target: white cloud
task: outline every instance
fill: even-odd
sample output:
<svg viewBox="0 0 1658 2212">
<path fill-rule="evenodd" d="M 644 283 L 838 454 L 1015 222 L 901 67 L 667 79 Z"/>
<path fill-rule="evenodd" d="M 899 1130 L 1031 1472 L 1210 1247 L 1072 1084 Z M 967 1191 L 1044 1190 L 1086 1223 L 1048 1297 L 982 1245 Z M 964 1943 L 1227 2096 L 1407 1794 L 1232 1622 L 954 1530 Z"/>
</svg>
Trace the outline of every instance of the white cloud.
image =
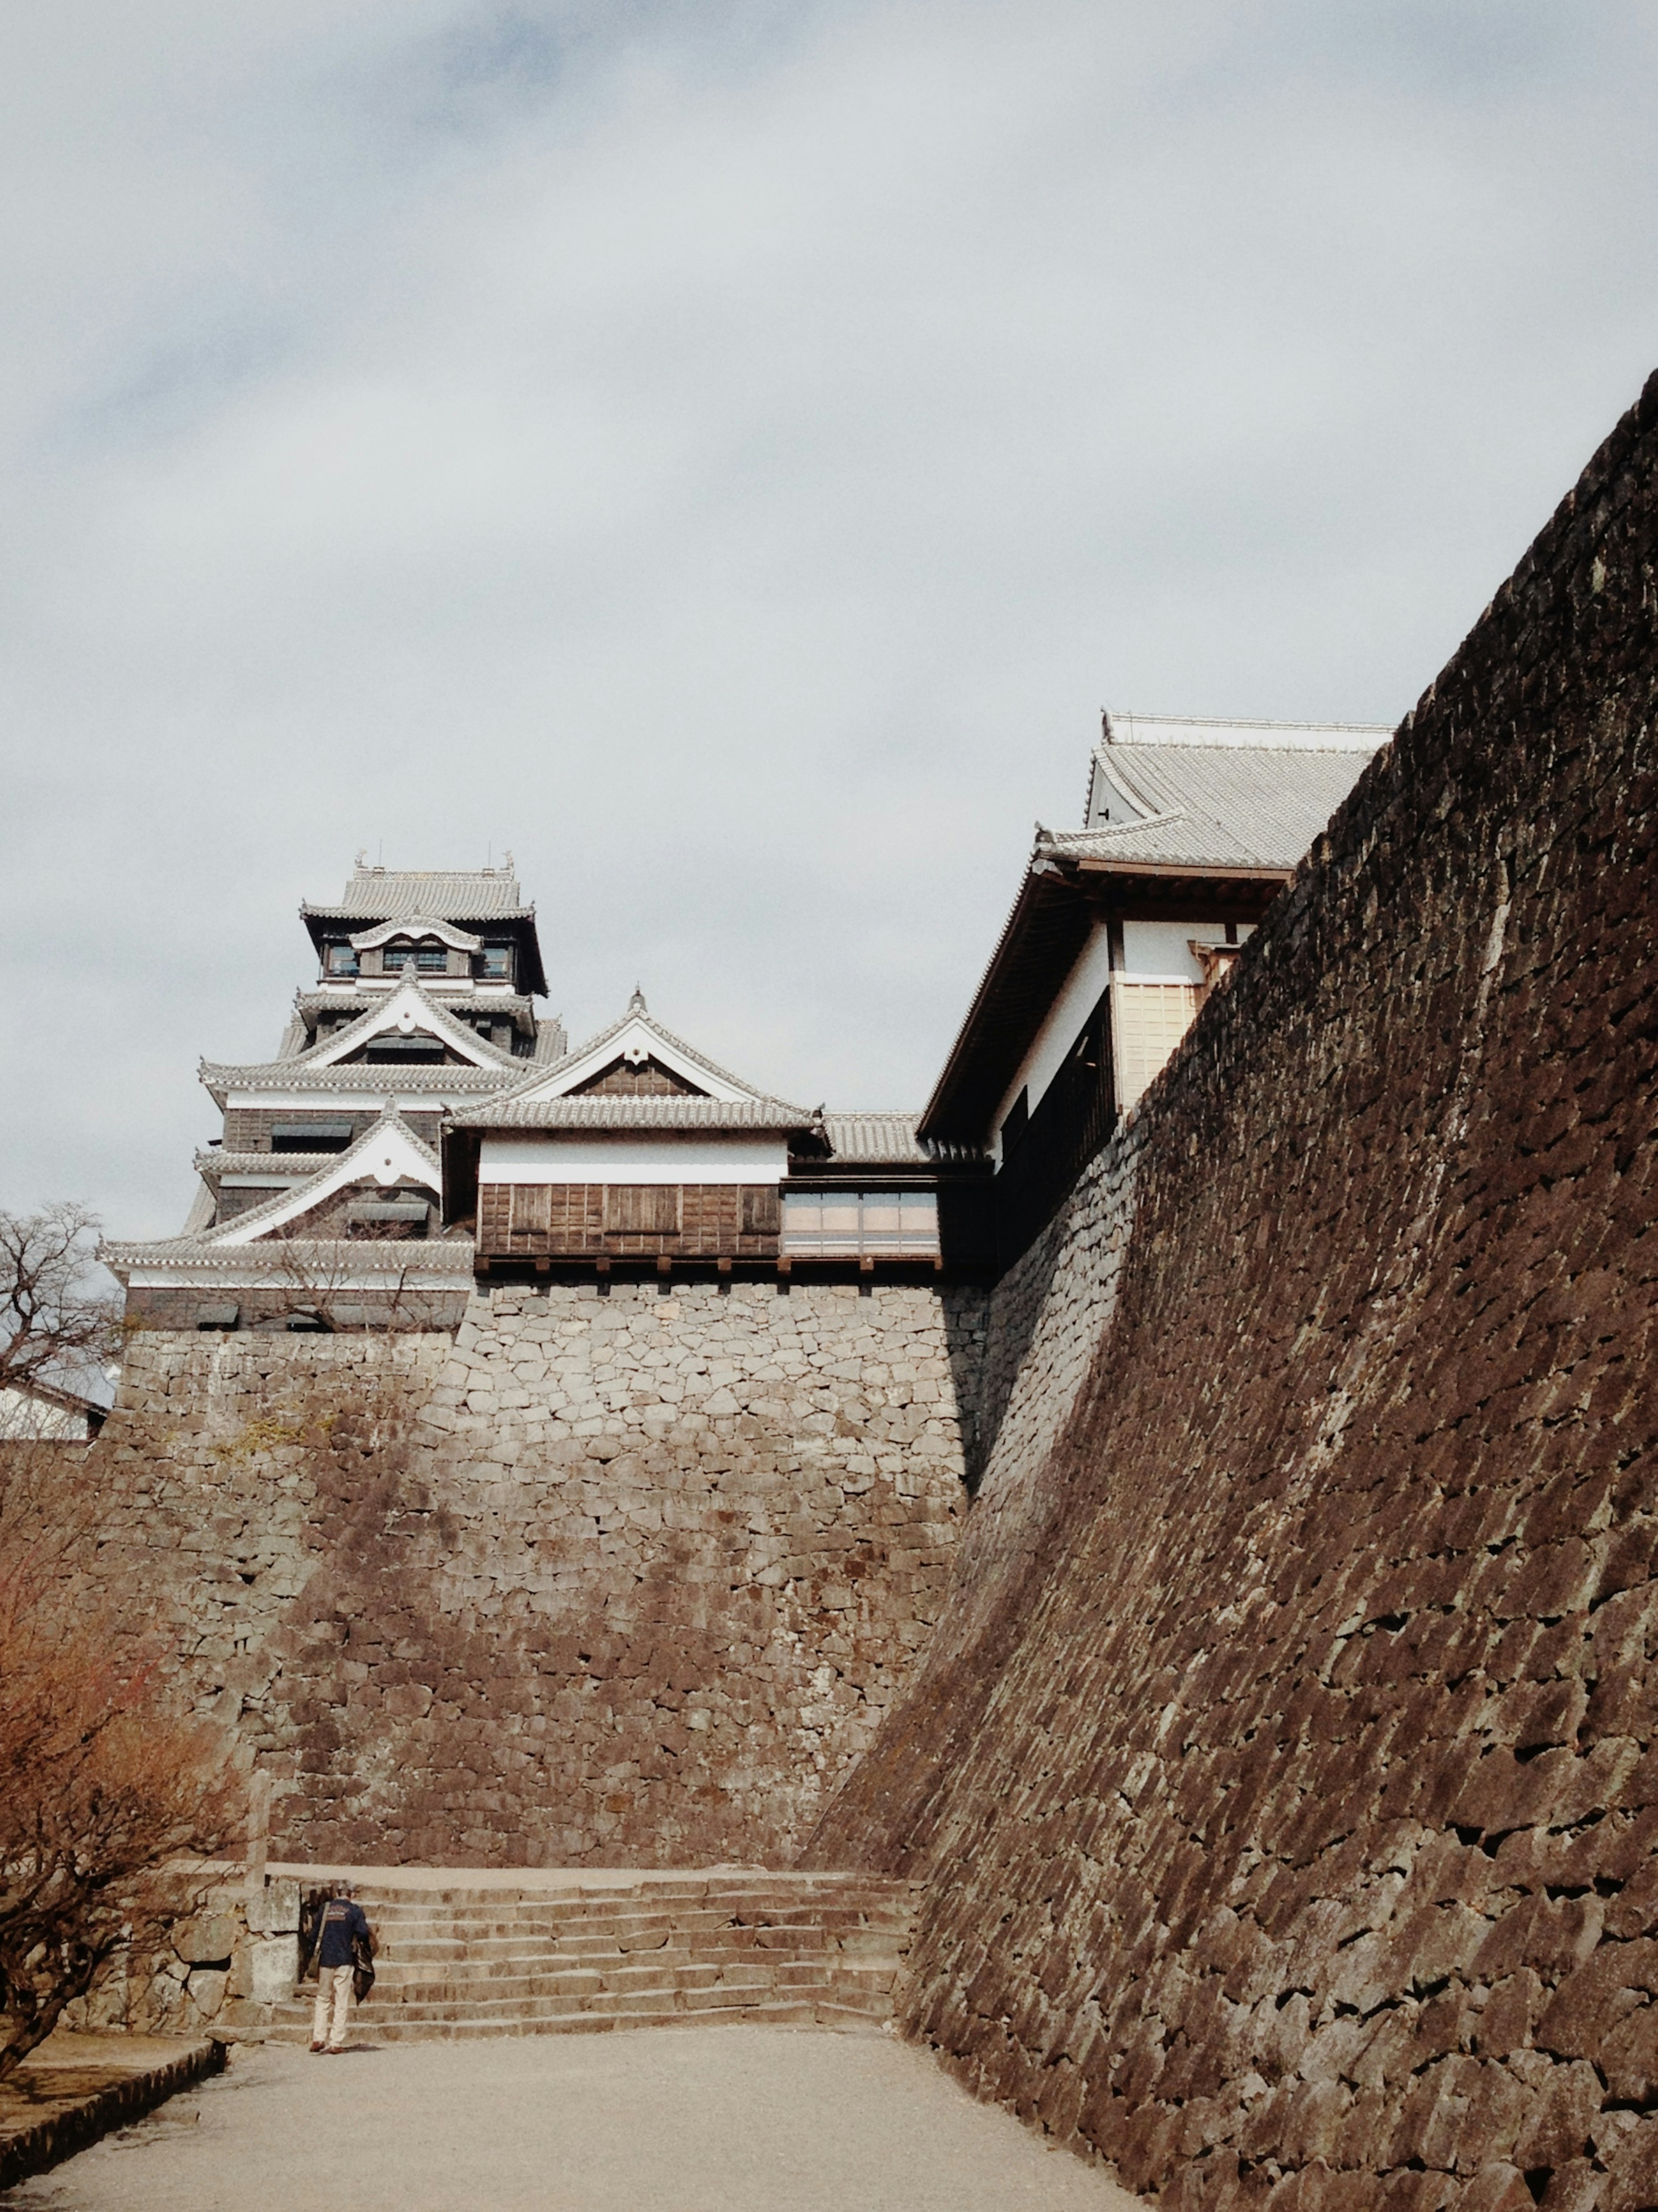
<svg viewBox="0 0 1658 2212">
<path fill-rule="evenodd" d="M 332 0 L 268 12 L 189 6 L 35 10 L 0 70 L 4 189 L 23 216 L 0 256 L 7 341 L 0 416 L 9 529 L 0 562 L 4 673 L 8 1197 L 89 1195 L 124 1231 L 167 1228 L 184 1207 L 190 1142 L 212 1126 L 193 1061 L 268 1052 L 305 966 L 295 902 L 331 890 L 363 842 L 407 865 L 474 861 L 508 843 L 541 909 L 555 1000 L 578 1033 L 608 1020 L 636 977 L 673 1025 L 790 1094 L 892 1104 L 924 1097 L 1013 890 L 1031 819 L 1073 817 L 1097 706 L 1389 720 L 1429 681 L 1651 364 L 1655 177 L 1641 101 L 1652 44 L 1643 10 L 1345 9 L 1084 4 L 488 9 Z"/>
</svg>

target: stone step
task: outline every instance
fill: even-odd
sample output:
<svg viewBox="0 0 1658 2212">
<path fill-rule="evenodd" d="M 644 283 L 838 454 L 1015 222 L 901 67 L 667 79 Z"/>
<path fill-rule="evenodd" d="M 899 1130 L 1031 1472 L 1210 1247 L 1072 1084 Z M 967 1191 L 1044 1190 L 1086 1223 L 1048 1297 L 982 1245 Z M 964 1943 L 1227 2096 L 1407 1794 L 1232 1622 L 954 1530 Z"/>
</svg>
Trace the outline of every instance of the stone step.
<svg viewBox="0 0 1658 2212">
<path fill-rule="evenodd" d="M 363 1881 L 355 1891 L 361 1902 L 371 1900 L 389 1910 L 464 1911 L 677 1909 L 701 1903 L 803 1902 L 817 1906 L 855 1898 L 908 1905 L 912 1898 L 911 1885 L 863 1877 L 812 1882 L 758 1876 L 752 1882 L 695 1885 L 677 1892 L 660 1884 L 641 1888 L 550 1890 L 501 1888 L 445 1889 Z"/>
<path fill-rule="evenodd" d="M 870 2016 L 823 2001 L 702 2008 L 695 2012 L 641 2013 L 619 2015 L 577 2015 L 557 2022 L 485 2018 L 460 2021 L 376 2022 L 366 2017 L 353 2023 L 352 2039 L 387 2042 L 516 2036 L 544 2033 L 608 2033 L 623 2029 L 756 2024 L 824 2027 L 867 2034 L 872 2025 Z M 309 2020 L 302 2024 L 283 2023 L 269 2031 L 270 2039 L 300 2045 L 309 2042 Z"/>
<path fill-rule="evenodd" d="M 875 1899 L 857 1904 L 840 1899 L 817 1905 L 793 1899 L 762 1905 L 732 1902 L 691 1903 L 676 1911 L 654 1907 L 562 1912 L 537 1906 L 511 1912 L 485 1911 L 483 1908 L 391 1911 L 370 1898 L 359 1900 L 376 1923 L 411 1929 L 434 1924 L 463 1925 L 471 1929 L 509 1930 L 527 1926 L 580 1931 L 582 1928 L 624 1924 L 643 1928 L 659 1925 L 773 1924 L 855 1925 L 872 1920 L 892 1924 L 908 1924 L 912 1915 L 908 1905 Z"/>
<path fill-rule="evenodd" d="M 716 1962 L 689 1960 L 670 1969 L 616 1966 L 608 1970 L 535 1970 L 494 1974 L 402 1972 L 393 1970 L 377 1976 L 376 2002 L 397 2003 L 480 2000 L 544 1994 L 554 1997 L 637 1987 L 684 1988 L 729 1985 L 737 1979 L 780 1987 L 834 1987 L 839 1990 L 890 1990 L 896 1976 L 892 1966 L 845 1969 L 827 1974 L 815 1961 L 784 1961 L 763 1971 Z"/>
<path fill-rule="evenodd" d="M 562 2032 L 589 2021 L 649 2020 L 746 2011 L 769 2014 L 780 2008 L 811 2010 L 816 2006 L 831 2006 L 840 2017 L 876 2025 L 890 2015 L 890 2002 L 878 1993 L 811 1988 L 780 1989 L 767 1984 L 718 1986 L 692 1990 L 642 1989 L 602 1993 L 587 1999 L 503 1998 L 381 2008 L 375 2000 L 352 2016 L 356 2029 L 367 2035 L 417 2027 L 434 2030 L 484 2022 L 516 2025 L 521 2032 Z M 285 2012 L 274 2028 L 295 2036 L 310 2032 L 309 2008 L 297 2007 Z"/>
<path fill-rule="evenodd" d="M 908 1949 L 914 1895 L 911 1885 L 864 1875 L 792 1877 L 761 1873 L 751 1879 L 721 1875 L 563 1891 L 489 1887 L 461 1881 L 445 1889 L 362 1880 L 356 1893 L 380 1936 L 377 1987 L 355 2032 L 386 2039 L 487 2034 L 597 2032 L 615 2027 L 762 2019 L 871 2031 L 891 2014 L 893 1989 Z M 304 1985 L 295 1998 L 264 2017 L 270 2032 L 288 2041 L 309 2040 L 312 1991 Z"/>
<path fill-rule="evenodd" d="M 425 1899 L 391 1902 L 364 1894 L 360 1899 L 367 1911 L 393 1925 L 444 1921 L 475 1926 L 513 1927 L 527 1923 L 556 1926 L 630 1921 L 644 1926 L 665 1922 L 686 1925 L 699 1921 L 810 1921 L 824 1924 L 847 1924 L 869 1917 L 907 1921 L 912 1910 L 907 1899 L 836 1897 L 817 1900 L 788 1895 L 773 1898 L 699 1899 L 676 1906 L 658 1903 L 581 1901 L 566 1905 L 542 1900 L 526 1900 L 518 1905 L 442 1905 Z"/>
<path fill-rule="evenodd" d="M 794 1981 L 836 1982 L 875 1986 L 892 1984 L 902 1963 L 896 1959 L 856 1959 L 827 1964 L 816 1958 L 774 1954 L 720 1959 L 683 1954 L 671 1958 L 654 1954 L 649 1962 L 620 1957 L 607 1961 L 573 1963 L 537 1960 L 501 1961 L 482 1966 L 462 1961 L 429 1962 L 377 1961 L 377 1988 L 387 1996 L 413 1988 L 467 1990 L 519 1986 L 555 1989 L 623 1985 L 628 1979 L 647 1978 L 666 1984 L 687 1978 L 708 1979 L 735 1972 Z"/>
</svg>

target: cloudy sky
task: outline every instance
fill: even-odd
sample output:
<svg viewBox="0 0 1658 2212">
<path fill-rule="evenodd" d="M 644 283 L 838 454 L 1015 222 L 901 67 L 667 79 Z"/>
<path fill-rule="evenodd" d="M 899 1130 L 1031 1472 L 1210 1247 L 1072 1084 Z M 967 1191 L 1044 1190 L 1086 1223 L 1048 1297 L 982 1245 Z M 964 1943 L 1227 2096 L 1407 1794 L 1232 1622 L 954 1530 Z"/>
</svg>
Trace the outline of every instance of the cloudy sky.
<svg viewBox="0 0 1658 2212">
<path fill-rule="evenodd" d="M 1123 0 L 527 0 L 515 8 L 447 0 L 58 0 L 9 9 L 0 40 L 1 893 L 4 906 L 0 1206 L 79 1196 L 128 1235 L 170 1231 L 190 1200 L 189 1151 L 216 1127 L 195 1061 L 268 1055 L 308 964 L 297 902 L 335 894 L 361 847 L 392 866 L 475 866 L 509 848 L 540 916 L 553 1000 L 578 1037 L 613 1018 L 636 979 L 669 1024 L 786 1095 L 848 1106 L 920 1103 L 1015 890 L 1034 820 L 1075 822 L 1100 705 L 1222 715 L 1394 721 L 1430 679 L 1658 358 L 1652 9 L 1617 0 L 1189 0 L 1172 9 Z"/>
</svg>

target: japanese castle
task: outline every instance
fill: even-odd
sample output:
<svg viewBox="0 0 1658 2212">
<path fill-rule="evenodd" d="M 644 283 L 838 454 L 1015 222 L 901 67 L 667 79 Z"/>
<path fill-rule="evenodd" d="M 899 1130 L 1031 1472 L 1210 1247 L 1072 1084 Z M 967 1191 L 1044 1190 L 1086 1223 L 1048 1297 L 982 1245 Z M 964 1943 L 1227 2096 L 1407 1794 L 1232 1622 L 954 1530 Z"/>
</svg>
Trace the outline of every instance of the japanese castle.
<svg viewBox="0 0 1658 2212">
<path fill-rule="evenodd" d="M 931 1098 L 920 1114 L 811 1109 L 757 1088 L 664 1026 L 637 990 L 616 1020 L 573 1048 L 560 1018 L 537 1011 L 548 988 L 534 916 L 512 868 L 422 873 L 357 864 L 338 901 L 300 908 L 315 961 L 272 1059 L 255 1065 L 201 1065 L 222 1132 L 195 1156 L 200 1190 L 180 1236 L 104 1248 L 137 1326 L 166 1328 L 451 1327 L 480 1281 L 626 1279 L 986 1279 L 1011 1263 L 1041 1231 L 1079 1170 L 1151 1083 L 1388 731 L 1370 726 L 1206 722 L 1108 714 L 1092 757 L 1082 828 L 1039 832 L 1012 909 Z"/>
</svg>

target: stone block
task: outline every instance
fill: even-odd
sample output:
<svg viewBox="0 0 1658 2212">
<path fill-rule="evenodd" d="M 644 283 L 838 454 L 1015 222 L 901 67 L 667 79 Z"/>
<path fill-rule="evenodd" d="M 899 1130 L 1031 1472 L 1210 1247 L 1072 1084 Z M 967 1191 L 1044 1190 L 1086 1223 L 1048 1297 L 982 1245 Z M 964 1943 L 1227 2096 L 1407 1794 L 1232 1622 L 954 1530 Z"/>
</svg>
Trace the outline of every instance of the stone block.
<svg viewBox="0 0 1658 2212">
<path fill-rule="evenodd" d="M 263 1890 L 248 1894 L 246 1908 L 246 1923 L 250 1931 L 259 1936 L 297 1931 L 299 1924 L 301 1885 L 296 1877 L 269 1877 Z"/>
<path fill-rule="evenodd" d="M 190 1966 L 227 1965 L 234 1949 L 242 1928 L 239 1917 L 227 1913 L 213 1913 L 190 1920 L 172 1930 L 172 1945 L 179 1959 Z"/>
<path fill-rule="evenodd" d="M 264 2004 L 283 2002 L 293 1995 L 298 1983 L 300 1966 L 298 1936 L 279 1935 L 258 1939 L 251 1946 L 249 1995 L 254 2002 Z"/>
<path fill-rule="evenodd" d="M 202 2021 L 212 2021 L 217 2016 L 225 1999 L 229 1976 L 226 1970 L 198 1967 L 191 1971 L 185 1989 L 189 2008 Z"/>
</svg>

